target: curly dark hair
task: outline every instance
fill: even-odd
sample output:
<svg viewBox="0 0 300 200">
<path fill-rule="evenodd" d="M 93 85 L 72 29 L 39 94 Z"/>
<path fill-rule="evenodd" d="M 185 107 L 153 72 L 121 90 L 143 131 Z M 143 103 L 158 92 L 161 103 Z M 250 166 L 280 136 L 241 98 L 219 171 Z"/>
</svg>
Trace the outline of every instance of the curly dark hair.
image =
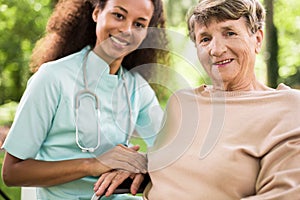
<svg viewBox="0 0 300 200">
<path fill-rule="evenodd" d="M 94 47 L 96 40 L 96 24 L 92 18 L 92 14 L 95 7 L 99 6 L 102 10 L 105 6 L 108 0 L 60 0 L 55 7 L 55 8 L 47 23 L 45 35 L 37 42 L 31 56 L 30 67 L 32 72 L 36 72 L 43 63 L 61 58 L 81 50 L 83 48 L 88 45 Z M 159 28 L 160 31 L 149 31 L 146 37 L 140 46 L 145 48 L 138 48 L 125 57 L 122 62 L 122 66 L 129 70 L 137 66 L 149 63 L 155 63 L 168 64 L 169 60 L 168 52 L 166 49 L 168 45 L 168 41 L 165 29 L 165 19 L 162 0 L 152 0 L 154 7 L 154 11 L 149 26 Z"/>
</svg>

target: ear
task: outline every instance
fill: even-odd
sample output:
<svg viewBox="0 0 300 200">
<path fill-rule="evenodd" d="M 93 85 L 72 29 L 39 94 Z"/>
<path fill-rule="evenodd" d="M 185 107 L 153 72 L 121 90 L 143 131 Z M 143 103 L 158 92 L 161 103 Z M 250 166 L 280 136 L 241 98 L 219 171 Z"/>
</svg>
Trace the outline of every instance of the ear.
<svg viewBox="0 0 300 200">
<path fill-rule="evenodd" d="M 94 22 L 97 22 L 98 15 L 99 15 L 101 11 L 99 7 L 97 5 L 92 14 L 92 19 L 93 17 Z"/>
<path fill-rule="evenodd" d="M 255 34 L 256 34 L 256 46 L 255 51 L 257 54 L 261 51 L 263 39 L 264 35 L 263 30 L 259 29 Z"/>
</svg>

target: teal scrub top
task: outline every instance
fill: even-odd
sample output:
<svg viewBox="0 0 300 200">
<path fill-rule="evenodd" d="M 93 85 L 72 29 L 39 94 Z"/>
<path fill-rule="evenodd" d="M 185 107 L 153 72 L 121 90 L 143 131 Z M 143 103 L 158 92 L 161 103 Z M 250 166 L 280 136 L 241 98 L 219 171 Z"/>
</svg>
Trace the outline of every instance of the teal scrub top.
<svg viewBox="0 0 300 200">
<path fill-rule="evenodd" d="M 19 104 L 12 126 L 3 146 L 8 153 L 23 160 L 31 158 L 48 161 L 66 160 L 80 158 L 89 158 L 97 156 L 119 144 L 124 143 L 131 127 L 130 134 L 134 128 L 150 147 L 153 143 L 156 135 L 160 129 L 163 113 L 154 92 L 147 82 L 137 73 L 131 72 L 121 68 L 116 76 L 109 74 L 109 66 L 88 47 L 80 51 L 58 60 L 43 64 L 39 70 L 31 77 Z M 85 177 L 78 180 L 51 187 L 37 188 L 37 198 L 45 200 L 91 199 L 93 192 L 93 185 L 98 177 Z M 84 89 L 83 70 L 83 61 L 86 54 L 86 78 L 89 90 L 98 96 L 100 108 L 100 115 L 97 119 L 94 96 L 84 94 L 79 96 L 78 120 L 75 124 L 76 115 L 75 108 L 75 101 L 77 92 Z M 93 152 L 84 152 L 78 147 L 76 140 L 75 127 L 77 123 L 78 129 L 78 136 L 80 144 L 85 147 L 96 147 L 98 135 L 97 124 L 100 129 L 100 146 Z M 132 111 L 131 120 L 129 116 L 129 109 L 126 91 L 121 74 L 124 74 Z M 122 195 L 115 195 L 106 199 L 131 199 Z M 130 120 L 133 126 L 128 125 Z"/>
</svg>

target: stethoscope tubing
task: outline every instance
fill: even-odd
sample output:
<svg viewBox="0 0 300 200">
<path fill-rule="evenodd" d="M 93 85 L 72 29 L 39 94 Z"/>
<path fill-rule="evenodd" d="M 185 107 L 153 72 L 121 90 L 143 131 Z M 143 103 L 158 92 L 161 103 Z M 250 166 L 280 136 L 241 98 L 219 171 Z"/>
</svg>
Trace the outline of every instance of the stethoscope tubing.
<svg viewBox="0 0 300 200">
<path fill-rule="evenodd" d="M 101 141 L 100 119 L 100 102 L 98 97 L 95 93 L 90 90 L 88 86 L 88 82 L 86 72 L 87 72 L 86 65 L 88 56 L 91 50 L 89 50 L 84 54 L 84 59 L 82 63 L 83 76 L 84 88 L 83 90 L 78 91 L 75 97 L 75 115 L 76 143 L 79 148 L 84 152 L 93 152 L 98 148 L 99 148 Z M 84 147 L 84 146 L 80 144 L 79 137 L 79 132 L 78 123 L 79 115 L 80 97 L 85 94 L 87 94 L 95 98 L 95 107 L 97 114 L 97 145 L 93 147 Z M 128 132 L 125 141 L 124 145 L 128 146 L 130 141 L 131 135 L 133 130 L 132 119 L 132 113 L 133 115 L 130 98 L 129 91 L 123 71 L 122 72 L 121 77 L 123 82 L 124 90 L 125 88 L 126 98 L 129 110 L 129 114 L 128 123 L 129 123 Z"/>
</svg>

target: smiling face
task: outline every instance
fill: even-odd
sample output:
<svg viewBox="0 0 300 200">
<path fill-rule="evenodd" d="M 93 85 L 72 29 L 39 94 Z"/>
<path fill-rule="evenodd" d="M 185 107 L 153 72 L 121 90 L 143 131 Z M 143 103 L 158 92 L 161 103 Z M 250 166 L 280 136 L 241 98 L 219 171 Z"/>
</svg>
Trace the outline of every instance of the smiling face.
<svg viewBox="0 0 300 200">
<path fill-rule="evenodd" d="M 97 54 L 108 63 L 115 62 L 117 59 L 120 63 L 124 57 L 140 45 L 147 34 L 147 28 L 151 20 L 154 8 L 153 3 L 149 0 L 108 0 L 105 6 L 102 10 L 98 7 L 94 9 L 93 16 L 93 20 L 97 23 L 96 30 L 97 39 L 96 44 L 94 50 L 96 54 Z"/>
<path fill-rule="evenodd" d="M 206 26 L 196 22 L 194 26 L 197 51 L 200 62 L 212 80 L 215 88 L 223 90 L 248 90 L 255 81 L 254 69 L 256 54 L 260 51 L 263 34 L 261 30 L 258 30 L 255 34 L 251 33 L 244 18 L 241 18 L 237 20 L 228 20 L 219 22 L 213 19 Z"/>
</svg>

